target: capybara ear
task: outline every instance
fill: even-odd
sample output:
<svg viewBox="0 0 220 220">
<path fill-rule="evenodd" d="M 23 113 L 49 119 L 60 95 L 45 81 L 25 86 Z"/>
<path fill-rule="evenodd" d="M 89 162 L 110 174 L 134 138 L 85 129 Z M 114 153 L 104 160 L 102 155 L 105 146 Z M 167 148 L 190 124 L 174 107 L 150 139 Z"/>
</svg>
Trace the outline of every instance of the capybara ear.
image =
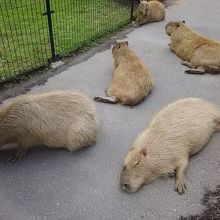
<svg viewBox="0 0 220 220">
<path fill-rule="evenodd" d="M 183 21 L 181 22 L 185 24 L 185 20 L 181 20 Z"/>
<path fill-rule="evenodd" d="M 142 154 L 145 156 L 147 156 L 147 152 L 146 149 L 142 148 L 140 152 Z"/>
<path fill-rule="evenodd" d="M 127 40 L 126 42 L 125 40 L 126 45 L 128 46 L 129 45 Z"/>
</svg>

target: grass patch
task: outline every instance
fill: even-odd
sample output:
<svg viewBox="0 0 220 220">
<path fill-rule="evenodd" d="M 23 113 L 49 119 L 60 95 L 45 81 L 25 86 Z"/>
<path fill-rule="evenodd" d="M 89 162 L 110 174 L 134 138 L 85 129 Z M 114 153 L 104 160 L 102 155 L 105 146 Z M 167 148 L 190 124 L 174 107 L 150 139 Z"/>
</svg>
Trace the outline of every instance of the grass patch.
<svg viewBox="0 0 220 220">
<path fill-rule="evenodd" d="M 44 1 L 40 0 L 2 0 L 0 7 L 0 83 L 17 76 L 33 70 L 48 64 L 48 60 L 51 56 L 47 21 L 47 17 L 42 15 L 46 11 Z M 90 45 L 98 39 L 113 31 L 129 22 L 130 10 L 129 4 L 121 4 L 120 1 L 114 0 L 51 0 L 51 9 L 55 11 L 52 15 L 55 44 L 56 52 L 63 57 L 86 46 Z"/>
</svg>

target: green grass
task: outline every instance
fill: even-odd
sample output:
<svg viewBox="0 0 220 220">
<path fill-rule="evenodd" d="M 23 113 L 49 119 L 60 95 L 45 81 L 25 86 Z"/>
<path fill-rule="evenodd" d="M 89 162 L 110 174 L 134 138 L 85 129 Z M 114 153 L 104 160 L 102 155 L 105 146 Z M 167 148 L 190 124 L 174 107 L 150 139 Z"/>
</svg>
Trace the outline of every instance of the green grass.
<svg viewBox="0 0 220 220">
<path fill-rule="evenodd" d="M 0 83 L 17 76 L 31 71 L 48 64 L 48 60 L 51 56 L 47 21 L 47 17 L 42 15 L 46 11 L 45 7 L 44 0 L 2 0 L 0 6 Z M 52 14 L 55 45 L 56 51 L 62 58 L 75 51 L 90 45 L 99 38 L 102 37 L 129 22 L 129 15 L 130 10 L 129 5 L 118 3 L 121 1 L 113 0 L 51 0 L 51 9 L 56 11 Z"/>
</svg>

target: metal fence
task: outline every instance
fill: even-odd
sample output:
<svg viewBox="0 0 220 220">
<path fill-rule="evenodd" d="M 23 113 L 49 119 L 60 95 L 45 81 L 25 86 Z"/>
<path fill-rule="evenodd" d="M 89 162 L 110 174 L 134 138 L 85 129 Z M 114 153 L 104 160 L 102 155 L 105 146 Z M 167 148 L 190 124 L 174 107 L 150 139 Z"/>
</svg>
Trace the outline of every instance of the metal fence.
<svg viewBox="0 0 220 220">
<path fill-rule="evenodd" d="M 48 65 L 48 61 L 53 61 L 72 53 L 90 44 L 99 38 L 116 29 L 130 22 L 132 7 L 132 0 L 33 0 L 0 0 L 0 82 L 8 80 L 16 76 L 33 70 Z"/>
</svg>

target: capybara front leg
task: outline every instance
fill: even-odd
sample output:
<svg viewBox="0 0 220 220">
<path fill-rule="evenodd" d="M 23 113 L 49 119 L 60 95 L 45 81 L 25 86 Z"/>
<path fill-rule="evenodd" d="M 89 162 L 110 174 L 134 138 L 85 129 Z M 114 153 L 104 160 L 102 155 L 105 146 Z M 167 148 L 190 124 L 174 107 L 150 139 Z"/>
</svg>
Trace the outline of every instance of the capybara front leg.
<svg viewBox="0 0 220 220">
<path fill-rule="evenodd" d="M 200 66 L 200 67 L 195 68 L 197 69 L 190 69 L 185 71 L 185 73 L 190 74 L 205 74 L 205 72 L 204 68 Z"/>
<path fill-rule="evenodd" d="M 36 143 L 37 145 L 37 142 L 33 136 L 28 134 L 23 135 L 25 136 L 20 136 L 18 139 L 18 148 L 15 154 L 10 158 L 9 157 L 9 161 L 14 162 L 18 161 L 19 160 L 24 156 L 31 146 L 35 145 Z"/>
<path fill-rule="evenodd" d="M 107 103 L 111 104 L 115 104 L 118 103 L 118 98 L 114 96 L 110 97 L 96 97 L 95 96 L 94 101 L 99 102 Z"/>
<path fill-rule="evenodd" d="M 188 158 L 181 160 L 178 167 L 176 169 L 176 177 L 175 188 L 174 188 L 180 195 L 184 194 L 184 193 L 186 189 L 185 178 L 185 174 L 188 163 Z"/>
<path fill-rule="evenodd" d="M 192 68 L 192 66 L 190 62 L 186 61 L 182 61 L 181 64 L 190 68 Z"/>
</svg>

